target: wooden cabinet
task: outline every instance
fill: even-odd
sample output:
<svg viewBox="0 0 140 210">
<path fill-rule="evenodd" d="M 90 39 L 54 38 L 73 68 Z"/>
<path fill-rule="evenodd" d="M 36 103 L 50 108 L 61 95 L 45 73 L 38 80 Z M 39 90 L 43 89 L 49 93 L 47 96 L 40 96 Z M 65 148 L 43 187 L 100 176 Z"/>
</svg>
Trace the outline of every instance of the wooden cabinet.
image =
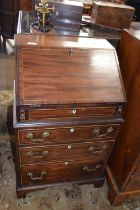
<svg viewBox="0 0 140 210">
<path fill-rule="evenodd" d="M 132 21 L 135 10 L 134 8 L 123 4 L 119 4 L 111 2 L 101 1 L 94 1 L 93 4 L 91 14 L 91 22 L 96 24 L 105 26 L 113 28 L 121 29 L 130 28 L 131 22 Z"/>
<path fill-rule="evenodd" d="M 104 170 L 116 138 L 118 134 L 120 126 L 123 121 L 122 114 L 125 101 L 125 97 L 115 49 L 105 40 L 82 37 L 54 36 L 36 35 L 15 35 L 16 53 L 16 94 L 14 117 L 15 120 L 14 125 L 16 133 L 16 144 L 17 152 L 16 157 L 17 163 L 17 196 L 21 197 L 25 196 L 27 192 L 44 188 L 56 184 L 61 184 L 65 182 L 92 183 L 97 187 L 103 186 L 104 180 Z"/>
<path fill-rule="evenodd" d="M 114 205 L 118 205 L 122 203 L 126 199 L 140 194 L 140 122 L 140 114 L 139 110 L 140 104 L 140 90 L 139 92 L 140 83 L 140 31 L 126 30 L 123 33 L 123 34 L 117 49 L 119 61 L 124 83 L 125 88 L 128 100 L 127 107 L 126 105 L 124 117 L 125 121 L 122 127 L 119 134 L 118 139 L 115 144 L 114 147 L 107 171 L 108 176 L 109 192 L 109 198 L 110 202 Z"/>
</svg>

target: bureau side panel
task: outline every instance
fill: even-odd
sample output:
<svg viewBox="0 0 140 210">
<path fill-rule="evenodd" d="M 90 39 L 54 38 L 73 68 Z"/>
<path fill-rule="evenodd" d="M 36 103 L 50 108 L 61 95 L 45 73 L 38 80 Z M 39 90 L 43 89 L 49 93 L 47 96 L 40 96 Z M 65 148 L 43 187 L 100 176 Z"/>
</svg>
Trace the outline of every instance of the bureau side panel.
<svg viewBox="0 0 140 210">
<path fill-rule="evenodd" d="M 131 175 L 131 169 L 133 172 L 133 166 L 140 152 L 140 122 L 140 114 L 139 110 L 140 106 L 140 93 L 139 89 L 140 83 L 140 64 L 139 60 L 140 54 L 140 41 L 137 40 L 137 48 L 131 49 L 132 55 L 136 55 L 133 58 L 131 55 L 131 61 L 127 60 L 126 64 L 128 68 L 127 68 L 129 79 L 127 76 L 127 78 L 125 78 L 123 73 L 123 80 L 126 81 L 127 79 L 128 78 L 129 80 L 129 89 L 127 90 L 127 83 L 125 82 L 125 88 L 126 88 L 127 92 L 126 91 L 128 98 L 128 103 L 126 107 L 125 114 L 124 116 L 125 122 L 122 127 L 118 139 L 115 144 L 114 148 L 110 162 L 110 167 L 118 185 L 121 190 L 124 190 Z M 135 59 L 135 63 L 134 68 L 135 66 L 134 70 L 132 67 Z M 135 39 L 137 37 L 135 37 L 131 41 L 135 43 Z M 123 71 L 125 69 L 122 69 L 122 73 Z"/>
</svg>

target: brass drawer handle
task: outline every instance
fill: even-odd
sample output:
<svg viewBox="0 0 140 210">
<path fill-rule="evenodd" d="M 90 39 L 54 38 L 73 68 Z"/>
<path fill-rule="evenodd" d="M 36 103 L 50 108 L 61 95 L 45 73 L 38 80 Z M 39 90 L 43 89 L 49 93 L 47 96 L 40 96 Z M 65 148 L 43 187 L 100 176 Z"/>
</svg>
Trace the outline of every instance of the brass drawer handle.
<svg viewBox="0 0 140 210">
<path fill-rule="evenodd" d="M 97 165 L 96 166 L 94 169 L 89 169 L 88 166 L 84 166 L 83 169 L 84 171 L 91 172 L 98 170 L 100 167 L 101 169 L 101 165 L 99 164 Z"/>
<path fill-rule="evenodd" d="M 26 138 L 31 141 L 34 142 L 38 142 L 39 140 L 38 139 L 34 139 L 34 136 L 32 132 L 28 132 L 26 135 Z M 42 137 L 43 139 L 50 136 L 49 135 L 50 133 L 48 131 L 44 131 L 42 134 Z"/>
<path fill-rule="evenodd" d="M 41 155 L 34 155 L 32 151 L 29 151 L 25 154 L 28 156 L 32 158 L 43 158 L 47 156 L 48 155 L 48 151 L 43 151 Z"/>
<path fill-rule="evenodd" d="M 46 176 L 47 172 L 46 171 L 42 171 L 40 175 L 40 177 L 33 177 L 33 176 L 32 172 L 28 172 L 27 175 L 28 176 L 29 176 L 31 180 L 36 180 L 34 181 L 42 180 L 45 174 Z"/>
<path fill-rule="evenodd" d="M 89 152 L 90 150 L 93 154 L 97 153 L 101 153 L 103 152 L 107 149 L 107 145 L 105 143 L 104 146 L 103 144 L 99 150 L 96 150 L 96 148 L 92 146 L 89 147 Z"/>
<path fill-rule="evenodd" d="M 94 128 L 93 130 L 93 134 L 94 133 L 96 137 L 104 137 L 111 134 L 114 130 L 114 128 L 112 127 L 108 127 L 110 128 L 107 128 L 106 132 L 102 134 L 100 134 L 100 130 L 102 129 L 98 128 Z"/>
<path fill-rule="evenodd" d="M 44 131 L 42 134 L 42 138 L 44 138 L 49 137 L 50 133 L 48 131 Z"/>
<path fill-rule="evenodd" d="M 26 138 L 30 140 L 33 140 L 33 134 L 34 133 L 30 132 L 26 134 Z"/>
</svg>

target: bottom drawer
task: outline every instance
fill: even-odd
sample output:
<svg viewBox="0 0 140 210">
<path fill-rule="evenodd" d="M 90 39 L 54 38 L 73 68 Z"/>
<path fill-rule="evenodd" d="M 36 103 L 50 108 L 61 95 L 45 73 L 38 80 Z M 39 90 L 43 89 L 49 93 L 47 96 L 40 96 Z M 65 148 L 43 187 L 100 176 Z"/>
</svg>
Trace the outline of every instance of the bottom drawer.
<svg viewBox="0 0 140 210">
<path fill-rule="evenodd" d="M 91 158 L 93 159 L 83 160 L 79 160 L 77 161 L 75 160 L 63 162 L 39 164 L 21 166 L 21 185 L 30 185 L 43 184 L 61 182 L 71 181 L 84 179 L 88 179 L 100 177 L 102 174 L 105 166 L 106 160 L 102 158 Z"/>
</svg>

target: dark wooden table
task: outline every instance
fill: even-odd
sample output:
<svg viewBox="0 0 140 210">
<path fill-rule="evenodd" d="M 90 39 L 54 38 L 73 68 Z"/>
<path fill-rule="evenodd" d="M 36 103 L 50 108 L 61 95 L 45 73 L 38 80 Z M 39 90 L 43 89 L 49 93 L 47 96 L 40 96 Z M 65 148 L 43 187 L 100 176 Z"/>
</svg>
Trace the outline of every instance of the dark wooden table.
<svg viewBox="0 0 140 210">
<path fill-rule="evenodd" d="M 98 38 L 102 38 L 106 39 L 112 44 L 116 47 L 118 42 L 120 39 L 122 32 L 121 30 L 115 30 L 110 28 L 104 27 L 98 25 L 90 24 L 90 17 L 88 16 L 83 16 L 81 24 L 81 29 L 78 31 L 69 30 L 61 28 L 57 28 L 53 27 L 50 31 L 46 33 L 46 35 L 59 35 L 80 36 Z M 20 11 L 19 14 L 18 24 L 17 31 L 18 34 L 39 34 L 43 33 L 41 32 L 35 28 L 31 27 L 31 24 L 36 21 L 36 17 L 32 12 L 24 11 Z"/>
</svg>

